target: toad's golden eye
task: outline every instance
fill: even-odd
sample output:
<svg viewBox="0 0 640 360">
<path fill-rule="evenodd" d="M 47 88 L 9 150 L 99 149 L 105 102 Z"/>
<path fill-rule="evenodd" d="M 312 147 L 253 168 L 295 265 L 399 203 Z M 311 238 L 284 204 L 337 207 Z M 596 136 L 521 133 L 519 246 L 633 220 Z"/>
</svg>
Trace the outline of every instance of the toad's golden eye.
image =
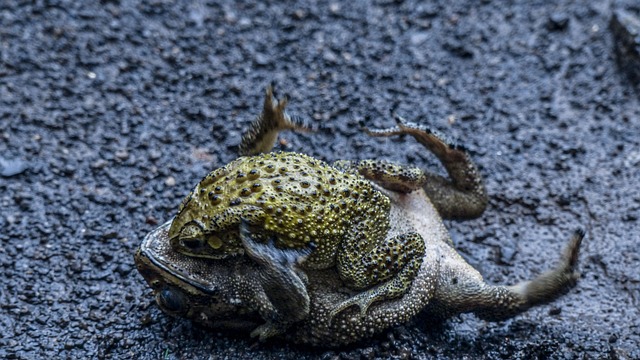
<svg viewBox="0 0 640 360">
<path fill-rule="evenodd" d="M 211 248 L 216 250 L 221 248 L 223 245 L 223 243 L 219 236 L 213 235 L 209 235 L 207 241 L 208 244 Z"/>
</svg>

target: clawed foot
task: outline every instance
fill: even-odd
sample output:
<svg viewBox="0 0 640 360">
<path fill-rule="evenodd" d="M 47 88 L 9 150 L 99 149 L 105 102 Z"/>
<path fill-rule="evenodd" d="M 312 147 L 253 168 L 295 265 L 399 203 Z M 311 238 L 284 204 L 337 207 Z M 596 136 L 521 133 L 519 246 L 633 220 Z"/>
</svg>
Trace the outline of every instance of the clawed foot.
<svg viewBox="0 0 640 360">
<path fill-rule="evenodd" d="M 366 316 L 367 311 L 369 307 L 376 299 L 376 295 L 369 291 L 365 291 L 354 296 L 342 302 L 333 309 L 330 313 L 329 319 L 332 322 L 336 315 L 343 311 L 352 306 L 357 306 L 359 310 L 359 316 L 362 318 Z"/>
<path fill-rule="evenodd" d="M 274 94 L 273 85 L 269 85 L 266 89 L 264 102 L 262 112 L 252 123 L 242 139 L 239 151 L 240 155 L 252 155 L 269 152 L 273 147 L 277 138 L 278 133 L 283 130 L 308 131 L 312 130 L 308 124 L 301 118 L 297 116 L 291 116 L 286 111 L 286 107 L 288 103 L 288 98 L 285 94 L 280 100 Z"/>
<path fill-rule="evenodd" d="M 255 328 L 250 334 L 250 338 L 257 338 L 260 343 L 271 337 L 284 333 L 286 329 L 280 326 L 276 326 L 274 323 L 268 322 Z"/>
<path fill-rule="evenodd" d="M 397 126 L 384 129 L 371 129 L 367 127 L 361 122 L 360 124 L 364 132 L 368 135 L 374 137 L 385 137 L 397 135 L 411 135 L 437 155 L 444 152 L 448 149 L 466 151 L 463 145 L 457 144 L 454 140 L 437 130 L 408 121 L 396 113 L 391 113 Z"/>
</svg>

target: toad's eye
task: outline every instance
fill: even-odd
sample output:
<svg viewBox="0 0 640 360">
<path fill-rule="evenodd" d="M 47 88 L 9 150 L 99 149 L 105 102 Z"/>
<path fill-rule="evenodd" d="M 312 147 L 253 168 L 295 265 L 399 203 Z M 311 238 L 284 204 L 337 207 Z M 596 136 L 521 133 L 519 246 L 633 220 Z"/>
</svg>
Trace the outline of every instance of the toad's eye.
<svg viewBox="0 0 640 360">
<path fill-rule="evenodd" d="M 181 245 L 186 248 L 193 250 L 197 250 L 201 248 L 205 245 L 205 243 L 203 239 L 195 238 L 190 238 L 186 239 L 182 239 L 181 241 Z"/>
<path fill-rule="evenodd" d="M 207 242 L 208 244 L 211 248 L 216 250 L 221 248 L 224 245 L 222 239 L 219 237 L 215 235 L 210 235 L 209 237 L 208 235 L 208 240 Z"/>
<path fill-rule="evenodd" d="M 182 248 L 192 250 L 196 250 L 200 249 L 206 245 L 206 242 L 202 233 L 202 227 L 197 221 L 192 221 L 192 222 L 184 226 L 181 231 L 179 237 L 179 243 Z"/>
<path fill-rule="evenodd" d="M 179 292 L 169 288 L 165 288 L 156 295 L 156 299 L 160 307 L 172 313 L 181 313 L 186 312 L 187 308 L 187 302 L 184 296 Z"/>
</svg>

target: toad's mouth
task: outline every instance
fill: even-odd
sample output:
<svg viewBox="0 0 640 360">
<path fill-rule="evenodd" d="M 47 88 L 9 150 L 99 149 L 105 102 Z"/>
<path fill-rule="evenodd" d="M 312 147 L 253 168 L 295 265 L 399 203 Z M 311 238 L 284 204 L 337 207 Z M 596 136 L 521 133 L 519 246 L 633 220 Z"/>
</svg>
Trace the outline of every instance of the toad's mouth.
<svg viewBox="0 0 640 360">
<path fill-rule="evenodd" d="M 155 271 L 146 271 L 147 274 L 152 273 L 161 274 L 153 276 L 153 280 L 165 283 L 184 283 L 189 285 L 206 294 L 213 294 L 217 292 L 216 282 L 207 276 L 206 272 L 207 260 L 202 258 L 192 258 L 174 251 L 170 244 L 168 233 L 172 221 L 168 221 L 155 229 L 145 236 L 136 255 L 136 263 L 141 263 Z M 152 280 L 144 276 L 149 283 Z"/>
</svg>

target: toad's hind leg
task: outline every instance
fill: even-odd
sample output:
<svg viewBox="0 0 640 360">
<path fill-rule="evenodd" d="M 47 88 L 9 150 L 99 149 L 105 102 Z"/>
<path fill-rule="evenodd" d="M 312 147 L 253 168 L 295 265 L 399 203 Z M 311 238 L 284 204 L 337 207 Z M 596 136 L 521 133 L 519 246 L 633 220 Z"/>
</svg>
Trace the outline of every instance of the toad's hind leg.
<svg viewBox="0 0 640 360">
<path fill-rule="evenodd" d="M 466 219 L 480 216 L 486 207 L 488 199 L 482 179 L 476 167 L 463 147 L 459 145 L 455 145 L 444 136 L 435 131 L 423 126 L 409 122 L 399 116 L 394 115 L 398 126 L 386 129 L 364 129 L 370 136 L 382 137 L 407 134 L 412 136 L 438 158 L 445 168 L 451 180 L 438 175 L 426 173 L 423 188 L 442 217 L 449 219 Z"/>
<path fill-rule="evenodd" d="M 383 160 L 377 160 L 369 159 L 356 161 L 346 160 L 339 160 L 334 162 L 333 166 L 341 170 L 348 172 L 356 172 L 386 189 L 398 192 L 407 193 L 424 186 L 427 180 L 427 175 L 422 169 L 415 167 L 391 163 Z"/>
<path fill-rule="evenodd" d="M 263 109 L 261 113 L 252 123 L 243 136 L 241 142 L 239 149 L 239 155 L 243 156 L 252 155 L 269 152 L 273 148 L 279 132 L 285 130 L 309 130 L 309 126 L 299 117 L 289 115 L 285 110 L 288 100 L 286 96 L 278 100 L 274 95 L 272 84 L 266 88 Z"/>
<path fill-rule="evenodd" d="M 337 267 L 342 280 L 352 289 L 366 289 L 335 306 L 330 315 L 330 319 L 342 311 L 354 305 L 358 306 L 361 317 L 365 315 L 369 306 L 374 302 L 394 298 L 402 295 L 407 291 L 418 272 L 422 263 L 425 249 L 423 237 L 416 233 L 408 233 L 386 239 L 367 251 L 365 242 L 360 241 L 352 242 L 345 239 L 337 255 Z M 348 236 L 352 239 L 356 238 Z"/>
<path fill-rule="evenodd" d="M 532 307 L 548 303 L 563 295 L 576 285 L 579 275 L 577 271 L 577 266 L 580 246 L 584 235 L 583 231 L 577 230 L 568 244 L 558 265 L 554 268 L 529 281 L 524 281 L 512 286 L 489 285 L 475 278 L 465 277 L 465 274 L 453 275 L 457 282 L 453 285 L 450 280 L 443 279 L 439 284 L 438 294 L 436 296 L 447 311 L 454 313 L 473 312 L 480 318 L 490 321 L 498 321 L 508 319 L 521 313 Z"/>
</svg>

